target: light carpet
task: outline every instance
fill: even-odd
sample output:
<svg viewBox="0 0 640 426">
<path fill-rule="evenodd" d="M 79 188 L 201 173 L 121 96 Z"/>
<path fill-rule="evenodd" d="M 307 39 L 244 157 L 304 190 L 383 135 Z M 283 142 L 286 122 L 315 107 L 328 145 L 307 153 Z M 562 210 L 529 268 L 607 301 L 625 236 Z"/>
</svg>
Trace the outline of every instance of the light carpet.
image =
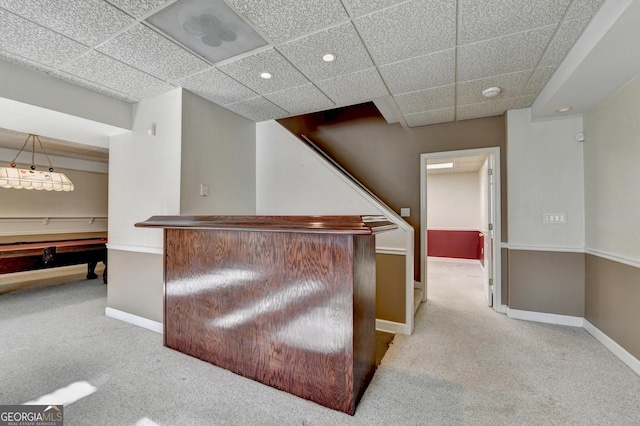
<svg viewBox="0 0 640 426">
<path fill-rule="evenodd" d="M 244 378 L 201 361 L 163 347 L 161 335 L 104 316 L 107 287 L 95 280 L 21 290 L 0 296 L 0 404 L 19 404 L 84 380 L 96 388 L 95 392 L 65 407 L 65 425 L 471 425 L 640 425 L 640 378 L 583 329 L 511 320 L 487 307 L 483 301 L 479 265 L 462 261 L 429 261 L 429 301 L 418 310 L 413 336 L 396 335 L 353 417 L 326 408 Z"/>
</svg>

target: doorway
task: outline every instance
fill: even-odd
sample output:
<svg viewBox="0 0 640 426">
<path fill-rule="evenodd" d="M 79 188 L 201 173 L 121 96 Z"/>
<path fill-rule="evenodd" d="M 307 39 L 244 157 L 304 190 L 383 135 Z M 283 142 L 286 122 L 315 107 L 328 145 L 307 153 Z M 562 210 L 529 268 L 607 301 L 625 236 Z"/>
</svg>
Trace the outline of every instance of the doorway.
<svg viewBox="0 0 640 426">
<path fill-rule="evenodd" d="M 478 253 L 478 261 L 482 264 L 484 295 L 486 304 L 493 307 L 497 312 L 504 312 L 501 295 L 500 238 L 501 223 L 500 206 L 500 151 L 499 147 L 422 154 L 420 159 L 421 169 L 421 232 L 420 287 L 422 291 L 422 301 L 426 301 L 428 297 L 428 270 L 427 257 L 429 245 L 429 231 L 427 216 L 429 177 L 431 175 L 435 184 L 435 176 L 445 173 L 457 172 L 461 174 L 474 169 L 480 179 L 476 189 L 481 200 L 477 206 L 480 222 L 474 229 L 468 229 L 479 240 Z M 448 233 L 432 233 L 433 243 L 439 238 L 449 239 L 460 238 L 466 238 L 462 232 Z M 459 206 L 461 210 L 469 207 Z M 429 172 L 426 167 L 431 164 Z"/>
</svg>

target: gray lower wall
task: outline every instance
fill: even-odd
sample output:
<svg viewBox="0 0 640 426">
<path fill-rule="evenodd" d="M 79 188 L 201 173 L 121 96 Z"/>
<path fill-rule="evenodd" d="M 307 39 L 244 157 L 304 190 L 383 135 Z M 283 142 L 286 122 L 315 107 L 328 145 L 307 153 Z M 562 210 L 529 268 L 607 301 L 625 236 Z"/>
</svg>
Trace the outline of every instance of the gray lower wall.
<svg viewBox="0 0 640 426">
<path fill-rule="evenodd" d="M 603 332 L 635 357 L 640 359 L 640 307 L 638 303 L 640 299 L 640 268 L 624 264 L 596 256 L 587 254 L 585 265 L 586 274 L 585 289 L 585 319 Z"/>
<path fill-rule="evenodd" d="M 509 308 L 513 309 L 580 317 L 584 317 L 585 289 L 585 253 L 552 252 L 519 250 L 509 250 L 508 256 L 508 281 L 509 285 L 508 302 Z"/>
<path fill-rule="evenodd" d="M 152 254 L 108 249 L 108 277 L 107 306 L 111 308 L 158 322 L 163 322 L 163 256 L 159 254 Z"/>
</svg>

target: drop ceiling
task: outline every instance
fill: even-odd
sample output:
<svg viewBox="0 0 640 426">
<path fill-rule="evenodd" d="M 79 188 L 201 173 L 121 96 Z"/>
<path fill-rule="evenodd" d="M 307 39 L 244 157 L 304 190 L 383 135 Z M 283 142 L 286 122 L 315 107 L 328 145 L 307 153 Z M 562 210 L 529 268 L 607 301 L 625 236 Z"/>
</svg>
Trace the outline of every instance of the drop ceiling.
<svg viewBox="0 0 640 426">
<path fill-rule="evenodd" d="M 254 121 L 275 119 L 375 100 L 386 105 L 400 123 L 410 127 L 503 114 L 508 109 L 530 107 L 601 5 L 603 0 L 306 0 L 251 1 L 243 0 L 224 0 L 266 43 L 263 47 L 217 62 L 205 58 L 149 23 L 166 8 L 180 9 L 180 1 L 146 0 L 0 0 L 0 58 L 128 102 L 138 102 L 180 86 Z M 491 86 L 502 87 L 502 94 L 487 100 L 480 91 Z M 334 53 L 337 59 L 330 63 L 322 62 L 322 54 Z M 265 70 L 274 75 L 270 80 L 259 78 Z"/>
<path fill-rule="evenodd" d="M 477 156 L 458 157 L 446 158 L 429 159 L 426 165 L 430 165 L 451 163 L 453 167 L 438 169 L 437 168 L 431 169 L 427 169 L 427 174 L 438 174 L 461 173 L 467 173 L 478 172 L 482 167 L 488 157 L 487 155 L 481 155 Z"/>
</svg>

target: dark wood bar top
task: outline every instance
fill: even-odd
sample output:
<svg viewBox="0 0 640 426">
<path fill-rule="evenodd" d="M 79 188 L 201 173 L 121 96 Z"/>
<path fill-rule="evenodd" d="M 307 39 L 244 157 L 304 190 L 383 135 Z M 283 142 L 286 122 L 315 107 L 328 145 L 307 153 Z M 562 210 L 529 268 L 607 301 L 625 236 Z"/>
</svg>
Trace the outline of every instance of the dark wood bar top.
<svg viewBox="0 0 640 426">
<path fill-rule="evenodd" d="M 397 229 L 397 225 L 390 222 L 383 216 L 358 216 L 351 216 L 154 216 L 143 222 L 135 223 L 135 227 L 150 227 L 178 229 L 182 228 L 222 230 L 229 229 L 249 231 L 274 232 L 293 232 L 339 234 L 369 235 L 391 230 Z"/>
</svg>

